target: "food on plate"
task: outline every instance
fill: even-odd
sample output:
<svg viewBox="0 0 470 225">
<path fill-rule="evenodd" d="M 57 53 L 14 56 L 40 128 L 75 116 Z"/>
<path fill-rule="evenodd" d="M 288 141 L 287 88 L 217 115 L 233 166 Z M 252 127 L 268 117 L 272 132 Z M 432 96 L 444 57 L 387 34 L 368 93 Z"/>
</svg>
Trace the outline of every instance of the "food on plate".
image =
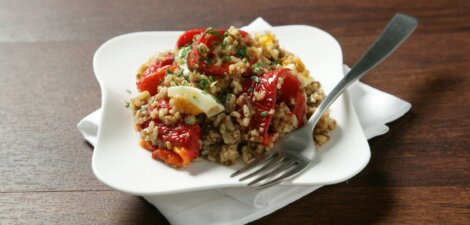
<svg viewBox="0 0 470 225">
<path fill-rule="evenodd" d="M 284 135 L 304 125 L 308 118 L 323 99 L 324 95 L 319 82 L 312 79 L 300 58 L 280 47 L 277 38 L 270 32 L 251 34 L 231 26 L 228 30 L 204 29 L 195 29 L 184 32 L 178 39 L 174 50 L 161 52 L 152 57 L 139 68 L 136 78 L 136 83 L 139 94 L 131 100 L 130 105 L 134 115 L 136 127 L 141 137 L 140 146 L 152 152 L 153 159 L 158 159 L 173 167 L 185 167 L 200 155 L 211 161 L 226 165 L 233 165 L 239 158 L 248 163 L 270 151 L 277 140 Z M 328 133 L 335 128 L 336 122 L 326 112 L 316 127 L 313 136 L 318 146 L 329 140 Z"/>
</svg>

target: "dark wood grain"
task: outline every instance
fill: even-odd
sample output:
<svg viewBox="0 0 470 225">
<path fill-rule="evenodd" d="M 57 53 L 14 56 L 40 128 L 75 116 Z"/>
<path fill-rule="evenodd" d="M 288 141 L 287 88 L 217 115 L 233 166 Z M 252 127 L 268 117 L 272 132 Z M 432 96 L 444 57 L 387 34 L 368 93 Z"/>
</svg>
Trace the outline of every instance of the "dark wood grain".
<svg viewBox="0 0 470 225">
<path fill-rule="evenodd" d="M 366 83 L 411 102 L 414 107 L 404 117 L 390 124 L 390 132 L 369 141 L 373 156 L 365 170 L 347 182 L 325 187 L 276 212 L 252 223 L 257 224 L 470 224 L 470 17 L 470 1 L 463 0 L 443 1 L 434 0 L 398 1 L 335 0 L 297 1 L 264 0 L 252 2 L 220 0 L 216 1 L 94 1 L 90 0 L 80 1 L 24 1 L 0 0 L 0 130 L 0 224 L 168 224 L 165 218 L 153 207 L 142 199 L 110 190 L 94 177 L 90 166 L 92 149 L 82 138 L 76 127 L 77 121 L 100 106 L 100 91 L 92 70 L 92 56 L 97 47 L 107 39 L 124 33 L 147 30 L 182 30 L 197 27 L 225 27 L 230 25 L 243 26 L 260 15 L 274 25 L 297 24 L 313 25 L 331 33 L 341 43 L 345 63 L 353 64 L 373 41 L 390 18 L 398 11 L 417 16 L 421 23 L 414 35 L 393 55 L 364 79 Z"/>
<path fill-rule="evenodd" d="M 104 224 L 168 224 L 165 218 L 150 204 L 140 197 L 136 197 L 113 191 L 65 191 L 63 192 L 29 192 L 7 193 L 0 195 L 0 221 L 4 224 Z"/>
</svg>

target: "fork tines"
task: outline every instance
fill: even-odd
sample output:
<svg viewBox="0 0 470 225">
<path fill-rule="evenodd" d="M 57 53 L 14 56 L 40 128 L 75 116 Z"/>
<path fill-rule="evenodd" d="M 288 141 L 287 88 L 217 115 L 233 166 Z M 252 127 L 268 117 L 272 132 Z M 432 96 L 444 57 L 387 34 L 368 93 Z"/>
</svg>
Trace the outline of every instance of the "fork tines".
<svg viewBox="0 0 470 225">
<path fill-rule="evenodd" d="M 280 183 L 285 179 L 299 172 L 302 168 L 298 166 L 299 164 L 295 157 L 290 157 L 288 153 L 275 152 L 263 158 L 259 158 L 248 164 L 231 175 L 232 178 L 246 172 L 256 169 L 255 171 L 250 173 L 239 179 L 239 181 L 243 181 L 252 178 L 256 178 L 247 184 L 250 186 L 255 186 L 260 189 L 266 188 Z M 265 181 L 261 183 L 261 181 Z"/>
</svg>

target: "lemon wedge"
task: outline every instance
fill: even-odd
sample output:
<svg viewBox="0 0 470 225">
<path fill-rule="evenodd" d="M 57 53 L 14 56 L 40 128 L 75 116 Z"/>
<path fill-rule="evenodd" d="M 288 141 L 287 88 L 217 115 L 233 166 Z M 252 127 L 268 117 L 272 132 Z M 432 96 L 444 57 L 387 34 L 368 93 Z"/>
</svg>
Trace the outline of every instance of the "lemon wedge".
<svg viewBox="0 0 470 225">
<path fill-rule="evenodd" d="M 203 112 L 208 116 L 206 117 L 211 117 L 225 110 L 224 106 L 217 102 L 216 98 L 212 95 L 200 89 L 194 87 L 186 86 L 174 86 L 168 88 L 168 95 L 171 99 L 170 104 L 181 112 L 192 115 L 196 115 Z"/>
</svg>

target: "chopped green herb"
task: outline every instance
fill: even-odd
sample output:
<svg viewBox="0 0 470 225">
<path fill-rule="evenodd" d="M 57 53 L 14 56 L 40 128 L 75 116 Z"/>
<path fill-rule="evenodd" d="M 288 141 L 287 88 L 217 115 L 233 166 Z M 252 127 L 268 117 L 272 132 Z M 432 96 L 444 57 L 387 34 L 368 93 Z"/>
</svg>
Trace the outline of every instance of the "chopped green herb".
<svg viewBox="0 0 470 225">
<path fill-rule="evenodd" d="M 173 72 L 171 70 L 167 69 L 166 72 L 166 74 L 172 74 Z"/>
<path fill-rule="evenodd" d="M 186 57 L 189 52 L 190 52 L 192 47 L 190 46 L 185 47 L 181 48 L 179 54 L 178 54 L 181 59 L 182 59 L 183 63 L 186 62 Z"/>
<path fill-rule="evenodd" d="M 227 100 L 227 95 L 221 95 L 218 99 L 220 100 L 218 102 L 221 104 L 225 104 Z"/>
<path fill-rule="evenodd" d="M 268 114 L 268 112 L 264 111 L 260 113 L 260 116 L 263 118 L 267 116 Z"/>
<path fill-rule="evenodd" d="M 132 94 L 130 90 L 128 89 L 126 89 L 126 93 L 127 92 L 130 94 Z"/>
<path fill-rule="evenodd" d="M 256 62 L 258 63 L 253 64 L 253 70 L 255 73 L 259 72 L 261 68 L 260 69 L 261 65 L 261 62 Z"/>
<path fill-rule="evenodd" d="M 204 46 L 200 45 L 202 46 L 198 46 L 197 49 L 200 53 L 204 54 L 208 52 L 208 49 Z"/>
<path fill-rule="evenodd" d="M 224 37 L 228 37 L 229 35 L 229 33 L 228 32 L 224 32 Z"/>
<path fill-rule="evenodd" d="M 221 104 L 220 100 L 216 97 L 214 95 L 210 95 L 217 103 Z"/>
<path fill-rule="evenodd" d="M 250 78 L 257 83 L 260 82 L 260 78 L 257 76 L 251 76 Z"/>
<path fill-rule="evenodd" d="M 227 44 L 225 40 L 224 40 L 221 45 L 221 48 L 224 49 L 225 49 Z"/>
<path fill-rule="evenodd" d="M 242 45 L 238 50 L 237 55 L 238 58 L 243 58 L 247 57 L 246 50 L 247 50 L 247 46 L 246 45 Z"/>
<path fill-rule="evenodd" d="M 127 109 L 130 105 L 130 102 L 129 101 L 125 101 L 126 105 L 125 106 Z"/>
<path fill-rule="evenodd" d="M 222 37 L 220 33 L 219 33 L 215 30 L 212 28 L 208 28 L 206 31 L 206 33 L 216 36 L 220 37 L 221 38 Z"/>
<path fill-rule="evenodd" d="M 196 120 L 194 116 L 189 116 L 184 119 L 184 120 L 186 124 L 191 125 L 195 124 Z"/>
<path fill-rule="evenodd" d="M 227 55 L 226 54 L 223 58 L 224 61 L 230 63 L 232 59 L 231 58 L 231 57 Z"/>
<path fill-rule="evenodd" d="M 210 83 L 209 79 L 205 78 L 198 78 L 198 82 L 199 86 L 203 89 L 207 89 L 209 87 Z"/>
<path fill-rule="evenodd" d="M 184 69 L 180 68 L 177 74 L 177 77 L 179 77 L 183 76 L 183 70 Z"/>
</svg>

